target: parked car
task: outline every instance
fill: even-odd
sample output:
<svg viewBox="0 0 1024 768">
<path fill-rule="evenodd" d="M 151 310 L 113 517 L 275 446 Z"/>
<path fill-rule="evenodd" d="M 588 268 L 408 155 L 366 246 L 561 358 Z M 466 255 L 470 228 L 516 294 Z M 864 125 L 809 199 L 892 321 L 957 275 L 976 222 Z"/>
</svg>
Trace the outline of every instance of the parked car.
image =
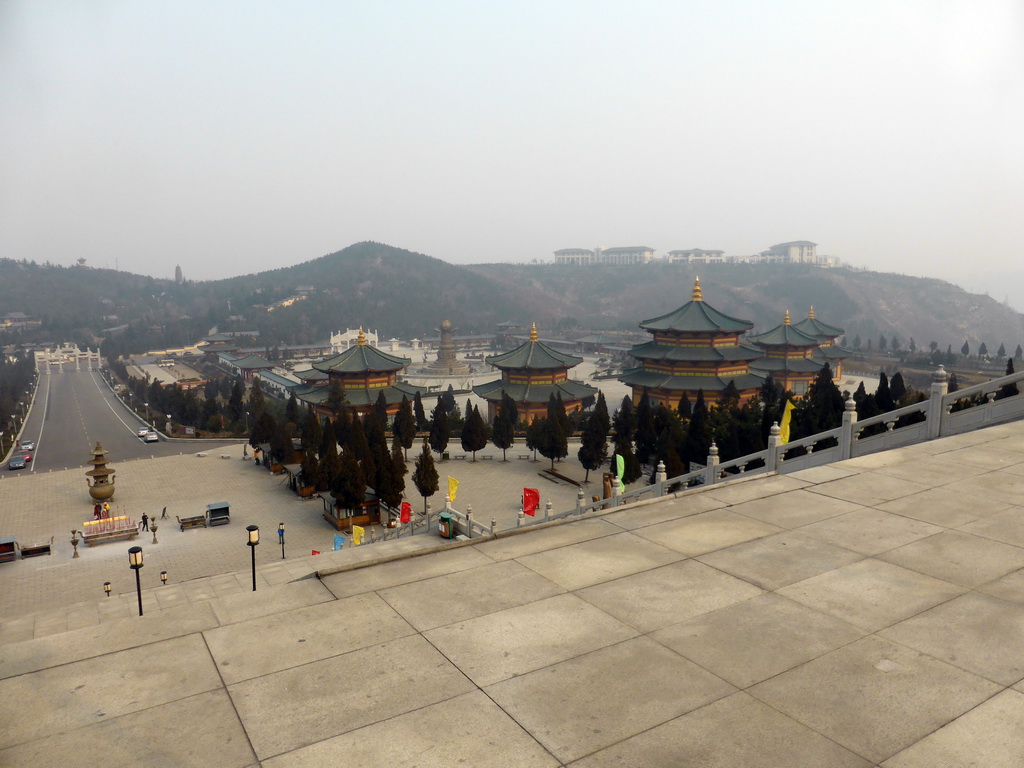
<svg viewBox="0 0 1024 768">
<path fill-rule="evenodd" d="M 14 455 L 22 458 L 26 463 L 31 463 L 33 455 L 31 451 L 25 450 L 18 450 Z"/>
<path fill-rule="evenodd" d="M 28 440 L 22 441 L 19 445 L 19 450 L 34 451 L 35 444 L 34 441 Z"/>
<path fill-rule="evenodd" d="M 9 461 L 8 465 L 8 469 L 11 470 L 25 469 L 27 465 L 25 461 L 22 457 L 18 455 L 13 455 Z"/>
<path fill-rule="evenodd" d="M 159 442 L 159 435 L 157 432 L 150 430 L 145 434 L 144 441 L 148 443 L 153 442 Z"/>
<path fill-rule="evenodd" d="M 141 438 L 145 438 L 149 433 L 151 431 L 149 427 L 143 427 L 137 430 L 137 436 Z"/>
</svg>

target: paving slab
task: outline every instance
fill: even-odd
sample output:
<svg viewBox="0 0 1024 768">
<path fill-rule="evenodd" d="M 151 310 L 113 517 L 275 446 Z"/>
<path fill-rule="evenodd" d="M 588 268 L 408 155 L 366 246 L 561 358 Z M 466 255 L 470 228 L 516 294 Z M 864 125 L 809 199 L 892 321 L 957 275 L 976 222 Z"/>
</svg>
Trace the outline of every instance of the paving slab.
<svg viewBox="0 0 1024 768">
<path fill-rule="evenodd" d="M 0 657 L 0 678 L 6 678 L 133 648 L 145 647 L 160 641 L 191 634 L 217 626 L 217 621 L 209 605 L 200 604 L 193 606 L 182 606 L 152 615 L 137 616 L 113 623 L 106 623 L 47 637 L 31 642 L 23 642 L 5 646 Z"/>
<path fill-rule="evenodd" d="M 639 637 L 489 686 L 486 691 L 491 698 L 525 728 L 549 751 L 565 763 L 571 761 L 674 718 L 735 691 L 732 686 L 648 638 Z"/>
<path fill-rule="evenodd" d="M 229 692 L 260 761 L 465 693 L 474 688 L 469 680 L 418 634 L 360 649 L 229 686 Z"/>
<path fill-rule="evenodd" d="M 1009 505 L 1019 504 L 1024 495 L 1024 475 L 1005 471 L 986 473 L 952 483 L 944 487 L 972 498 L 988 498 L 1005 502 Z"/>
<path fill-rule="evenodd" d="M 866 759 L 878 764 L 999 692 L 999 686 L 913 650 L 875 637 L 869 636 L 748 689 L 753 696 Z"/>
<path fill-rule="evenodd" d="M 54 733 L 61 733 L 221 687 L 220 679 L 199 634 L 162 641 L 158 645 L 138 647 L 13 677 L 0 681 L 0 748 L 37 740 Z"/>
<path fill-rule="evenodd" d="M 1024 695 L 1008 689 L 997 695 L 884 762 L 882 768 L 934 768 L 938 766 L 975 766 L 987 768 L 1019 768 L 1024 750 Z"/>
<path fill-rule="evenodd" d="M 519 558 L 519 562 L 549 580 L 568 590 L 574 590 L 622 577 L 683 559 L 679 553 L 629 532 L 621 532 L 617 534 Z"/>
<path fill-rule="evenodd" d="M 321 577 L 322 583 L 338 598 L 346 597 L 415 581 L 433 576 L 442 575 L 489 564 L 494 561 L 473 547 L 460 547 L 455 549 L 379 564 L 373 567 L 346 571 Z"/>
<path fill-rule="evenodd" d="M 757 596 L 763 590 L 746 582 L 698 562 L 687 560 L 652 569 L 577 591 L 578 596 L 618 619 L 644 633 Z"/>
<path fill-rule="evenodd" d="M 561 764 L 481 691 L 475 691 L 328 739 L 262 762 L 263 768 L 310 768 L 314 766 L 387 766 L 391 768 L 450 768 L 454 766 L 471 766 L 475 768 L 558 768 Z"/>
<path fill-rule="evenodd" d="M 878 635 L 928 654 L 936 658 L 1003 685 L 1012 685 L 1024 678 L 1024 605 L 1007 602 L 991 596 L 970 593 L 961 596 L 884 630 Z"/>
<path fill-rule="evenodd" d="M 913 450 L 914 446 L 906 446 L 886 451 L 880 451 L 836 462 L 828 466 L 839 469 L 857 471 L 872 470 L 879 467 L 895 465 L 918 458 L 918 454 Z"/>
<path fill-rule="evenodd" d="M 1024 463 L 1024 452 L 1013 449 L 1005 439 L 963 448 L 956 453 L 956 461 L 962 464 L 975 466 L 988 470 L 1017 465 Z"/>
<path fill-rule="evenodd" d="M 734 504 L 806 487 L 809 483 L 798 479 L 790 475 L 768 475 L 760 477 L 756 476 L 709 487 L 703 491 L 711 497 L 729 504 Z"/>
<path fill-rule="evenodd" d="M 854 467 L 840 467 L 836 464 L 830 464 L 806 469 L 788 473 L 789 477 L 809 483 L 816 484 L 827 482 L 861 473 L 859 469 Z"/>
<path fill-rule="evenodd" d="M 727 506 L 726 502 L 721 501 L 704 492 L 690 492 L 672 499 L 667 498 L 656 504 L 649 504 L 603 515 L 601 519 L 627 530 L 634 530 L 670 520 L 674 520 Z"/>
<path fill-rule="evenodd" d="M 1024 570 L 1020 570 L 975 588 L 976 592 L 999 598 L 1006 601 L 1024 604 Z"/>
<path fill-rule="evenodd" d="M 877 474 L 925 484 L 934 488 L 943 486 L 954 481 L 971 477 L 990 471 L 992 467 L 985 467 L 964 463 L 958 460 L 959 452 L 955 457 L 927 456 L 895 464 L 883 464 L 872 471 Z"/>
<path fill-rule="evenodd" d="M 997 512 L 985 518 L 976 520 L 961 527 L 961 531 L 1024 548 L 1024 508 L 1015 506 L 1001 512 Z"/>
<path fill-rule="evenodd" d="M 230 684 L 406 636 L 414 632 L 411 626 L 378 596 L 371 593 L 279 613 L 211 630 L 204 634 L 225 684 Z"/>
<path fill-rule="evenodd" d="M 945 531 L 878 555 L 879 559 L 965 587 L 974 587 L 991 581 L 1024 567 L 1024 548 L 1018 547 L 961 531 Z"/>
<path fill-rule="evenodd" d="M 819 522 L 806 525 L 800 529 L 801 534 L 819 539 L 865 555 L 873 555 L 893 549 L 942 531 L 941 527 L 910 518 L 873 509 L 865 508 Z"/>
<path fill-rule="evenodd" d="M 424 636 L 479 686 L 490 685 L 636 636 L 638 632 L 574 595 L 567 594 L 504 610 L 425 632 Z"/>
<path fill-rule="evenodd" d="M 637 535 L 689 557 L 695 556 L 726 547 L 778 533 L 783 529 L 733 512 L 729 509 L 719 509 L 697 515 L 636 530 Z"/>
<path fill-rule="evenodd" d="M 380 597 L 416 629 L 421 631 L 449 624 L 564 593 L 564 589 L 515 561 L 506 561 L 379 591 Z"/>
<path fill-rule="evenodd" d="M 783 588 L 778 593 L 817 610 L 822 611 L 869 631 L 876 631 L 956 597 L 966 591 L 962 587 L 875 559 L 866 559 Z"/>
<path fill-rule="evenodd" d="M 1007 509 L 1011 506 L 1009 502 L 984 496 L 978 496 L 952 490 L 948 487 L 931 489 L 895 500 L 876 505 L 876 509 L 911 518 L 948 528 L 956 528 L 971 522 Z"/>
<path fill-rule="evenodd" d="M 474 546 L 476 550 L 497 561 L 512 559 L 610 535 L 621 533 L 621 528 L 611 524 L 602 518 L 574 521 L 571 525 L 563 524 L 551 525 L 540 528 L 527 527 L 515 535 L 501 536 Z"/>
<path fill-rule="evenodd" d="M 809 490 L 801 489 L 737 504 L 731 506 L 729 510 L 785 529 L 791 529 L 864 508 L 859 504 L 814 493 L 812 486 Z"/>
<path fill-rule="evenodd" d="M 863 637 L 866 632 L 833 617 L 777 595 L 768 593 L 725 608 L 698 616 L 667 627 L 651 634 L 654 639 L 740 688 L 748 687 Z"/>
<path fill-rule="evenodd" d="M 854 502 L 866 507 L 873 507 L 888 501 L 927 490 L 929 486 L 925 484 L 872 472 L 866 472 L 859 475 L 840 479 L 815 486 L 815 492 L 832 497 Z"/>
<path fill-rule="evenodd" d="M 245 592 L 211 599 L 210 605 L 219 622 L 222 626 L 301 607 L 313 605 L 335 599 L 334 595 L 318 580 L 309 578 L 294 582 L 288 582 L 256 592 Z"/>
<path fill-rule="evenodd" d="M 678 768 L 869 768 L 871 763 L 743 692 L 738 692 L 650 730 L 639 734 L 572 764 L 572 768 L 650 768 L 654 766 L 672 766 Z"/>
<path fill-rule="evenodd" d="M 784 532 L 698 556 L 698 560 L 764 589 L 774 590 L 836 568 L 864 559 L 864 555 L 797 532 Z"/>
<path fill-rule="evenodd" d="M 108 768 L 167 767 L 208 765 L 215 754 L 217 768 L 243 768 L 254 764 L 256 759 L 225 690 L 215 690 L 66 731 L 49 734 L 37 740 L 0 751 L 0 764 L 8 768 L 36 768 L 53 765 L 98 766 Z"/>
</svg>

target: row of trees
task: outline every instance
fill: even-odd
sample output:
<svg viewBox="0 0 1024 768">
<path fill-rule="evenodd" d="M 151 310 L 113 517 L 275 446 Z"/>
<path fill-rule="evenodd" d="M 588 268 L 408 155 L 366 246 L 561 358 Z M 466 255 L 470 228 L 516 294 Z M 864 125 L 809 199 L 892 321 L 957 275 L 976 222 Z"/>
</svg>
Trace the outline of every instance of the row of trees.
<svg viewBox="0 0 1024 768">
<path fill-rule="evenodd" d="M 4 455 L 14 440 L 16 432 L 16 420 L 24 417 L 28 407 L 33 379 L 35 375 L 33 355 L 23 352 L 13 357 L 0 354 L 0 432 L 3 436 L 0 440 L 0 456 Z"/>
</svg>

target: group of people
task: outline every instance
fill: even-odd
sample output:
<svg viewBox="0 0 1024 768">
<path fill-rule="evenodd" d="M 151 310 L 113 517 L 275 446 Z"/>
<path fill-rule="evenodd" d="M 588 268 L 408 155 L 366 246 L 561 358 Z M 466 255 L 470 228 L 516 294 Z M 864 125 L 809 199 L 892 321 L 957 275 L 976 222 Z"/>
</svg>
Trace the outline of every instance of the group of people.
<svg viewBox="0 0 1024 768">
<path fill-rule="evenodd" d="M 110 517 L 110 506 L 107 501 L 101 502 L 97 501 L 94 506 L 94 519 L 96 520 L 108 518 Z"/>
</svg>

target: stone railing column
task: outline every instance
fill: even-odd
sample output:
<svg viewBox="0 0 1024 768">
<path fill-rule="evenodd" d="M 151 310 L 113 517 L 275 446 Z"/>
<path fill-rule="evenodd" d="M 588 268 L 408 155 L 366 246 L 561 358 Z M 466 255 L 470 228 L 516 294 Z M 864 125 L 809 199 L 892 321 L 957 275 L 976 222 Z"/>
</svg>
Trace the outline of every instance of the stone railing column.
<svg viewBox="0 0 1024 768">
<path fill-rule="evenodd" d="M 667 479 L 666 469 L 663 461 L 659 461 L 656 470 L 655 483 L 656 481 L 656 496 L 661 497 L 664 493 L 665 483 Z"/>
<path fill-rule="evenodd" d="M 943 420 L 946 414 L 943 405 L 943 397 L 948 394 L 948 377 L 942 365 L 940 365 L 933 375 L 930 393 L 927 417 L 927 434 L 929 440 L 938 438 L 942 433 Z"/>
<path fill-rule="evenodd" d="M 718 453 L 718 449 L 716 444 L 712 442 L 707 459 L 707 463 L 705 471 L 705 484 L 709 485 L 713 484 L 717 481 L 719 460 Z"/>
<path fill-rule="evenodd" d="M 776 420 L 770 429 L 767 448 L 766 467 L 766 472 L 776 472 L 778 469 L 778 463 L 779 449 L 782 444 L 781 439 L 781 428 Z"/>
<path fill-rule="evenodd" d="M 853 425 L 857 424 L 858 416 L 856 409 L 856 404 L 851 395 L 846 401 L 844 407 L 845 409 L 842 418 L 840 445 L 840 458 L 843 460 L 851 458 L 854 439 L 853 438 Z"/>
<path fill-rule="evenodd" d="M 584 502 L 584 492 L 581 486 L 577 492 L 576 500 L 576 504 L 575 511 L 577 516 L 582 515 L 582 509 Z"/>
</svg>

